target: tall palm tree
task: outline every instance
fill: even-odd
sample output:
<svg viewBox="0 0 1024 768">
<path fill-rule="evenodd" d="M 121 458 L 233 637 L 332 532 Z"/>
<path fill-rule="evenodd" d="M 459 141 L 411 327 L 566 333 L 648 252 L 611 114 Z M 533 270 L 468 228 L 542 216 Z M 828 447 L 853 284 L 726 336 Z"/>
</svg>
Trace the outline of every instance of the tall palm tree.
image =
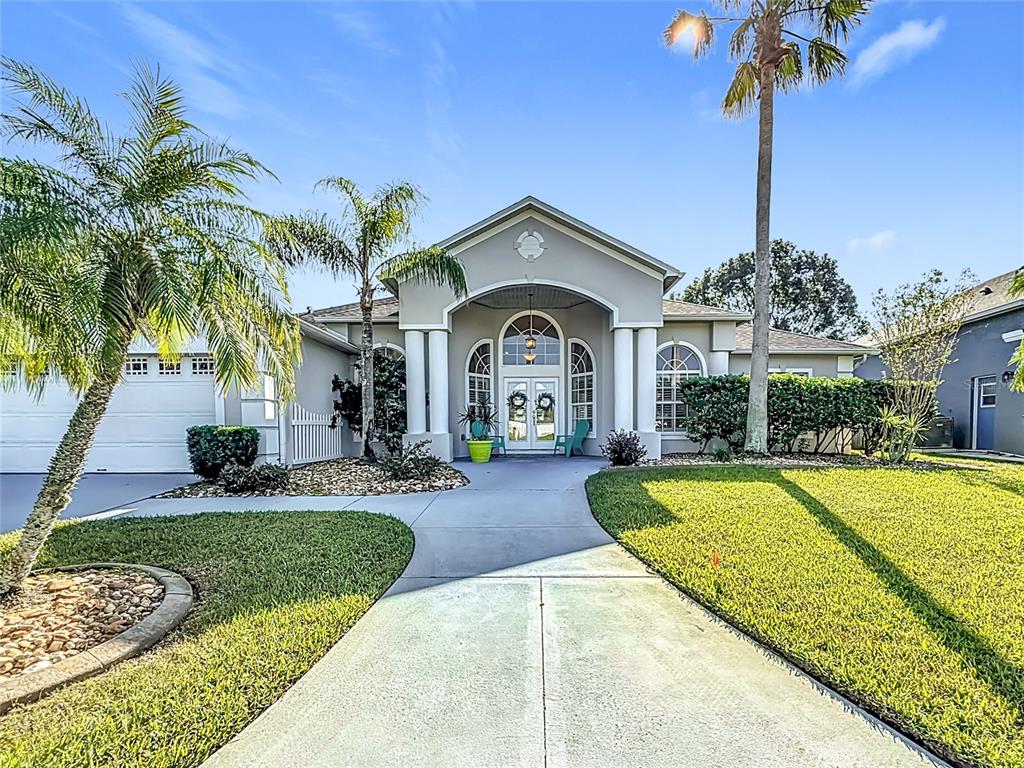
<svg viewBox="0 0 1024 768">
<path fill-rule="evenodd" d="M 710 52 L 718 26 L 736 24 L 728 46 L 729 58 L 739 63 L 721 104 L 724 115 L 739 118 L 749 114 L 757 103 L 759 110 L 759 137 L 756 198 L 754 309 L 751 374 L 745 450 L 768 454 L 767 422 L 768 346 L 770 319 L 769 291 L 771 278 L 769 221 L 770 217 L 774 97 L 776 87 L 784 93 L 799 87 L 806 79 L 812 84 L 821 84 L 844 73 L 848 57 L 836 44 L 845 43 L 852 28 L 860 23 L 869 10 L 872 0 L 719 0 L 715 4 L 726 14 L 738 12 L 744 15 L 709 16 L 702 10 L 698 15 L 680 10 L 663 34 L 667 45 L 675 45 L 687 32 L 693 36 L 695 60 Z"/>
<path fill-rule="evenodd" d="M 48 472 L 17 545 L 11 551 L 0 574 L 0 596 L 18 588 L 32 566 L 58 515 L 69 503 L 99 423 L 120 380 L 129 345 L 140 336 L 154 343 L 161 357 L 175 360 L 189 337 L 205 336 L 215 360 L 218 387 L 257 387 L 264 372 L 276 379 L 285 398 L 294 391 L 293 368 L 299 357 L 299 327 L 284 305 L 287 298 L 284 267 L 261 244 L 270 218 L 241 203 L 240 183 L 269 174 L 252 156 L 210 139 L 187 121 L 179 88 L 157 70 L 138 68 L 124 97 L 132 115 L 127 131 L 118 136 L 98 120 L 87 104 L 34 68 L 9 58 L 1 59 L 2 75 L 10 100 L 0 125 L 7 139 L 46 145 L 57 153 L 54 167 L 29 159 L 0 159 L 0 362 L 18 374 L 4 379 L 41 392 L 48 370 L 65 380 L 80 400 L 49 465 Z"/>
<path fill-rule="evenodd" d="M 283 225 L 272 233 L 268 245 L 289 266 L 308 265 L 325 268 L 334 275 L 348 274 L 356 279 L 362 323 L 361 346 L 361 394 L 363 457 L 370 462 L 376 458 L 371 443 L 375 435 L 374 412 L 374 383 L 372 311 L 377 284 L 383 280 L 427 282 L 450 287 L 459 298 L 467 293 L 465 272 L 461 261 L 440 247 L 417 248 L 396 253 L 395 249 L 409 237 L 413 218 L 424 198 L 416 187 L 406 182 L 398 182 L 379 187 L 370 198 L 364 197 L 354 182 L 342 177 L 328 177 L 318 182 L 315 187 L 337 195 L 342 203 L 341 218 L 336 221 L 322 214 L 310 213 L 281 219 Z"/>
</svg>

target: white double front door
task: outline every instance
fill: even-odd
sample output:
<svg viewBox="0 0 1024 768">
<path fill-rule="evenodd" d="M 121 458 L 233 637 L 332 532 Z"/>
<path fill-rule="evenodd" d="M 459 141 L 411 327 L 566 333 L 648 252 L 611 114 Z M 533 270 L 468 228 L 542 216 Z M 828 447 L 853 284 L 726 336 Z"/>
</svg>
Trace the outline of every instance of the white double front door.
<svg viewBox="0 0 1024 768">
<path fill-rule="evenodd" d="M 560 414 L 563 409 L 559 391 L 559 379 L 555 377 L 507 377 L 503 379 L 504 421 L 506 428 L 506 441 L 508 450 L 552 450 L 561 424 Z"/>
</svg>

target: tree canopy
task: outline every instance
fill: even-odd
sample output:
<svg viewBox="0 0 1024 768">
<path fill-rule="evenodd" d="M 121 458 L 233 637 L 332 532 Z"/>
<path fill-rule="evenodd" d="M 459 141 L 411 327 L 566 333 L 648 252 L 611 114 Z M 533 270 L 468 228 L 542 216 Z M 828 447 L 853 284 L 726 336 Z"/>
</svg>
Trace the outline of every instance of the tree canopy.
<svg viewBox="0 0 1024 768">
<path fill-rule="evenodd" d="M 783 330 L 847 340 L 867 332 L 869 326 L 859 312 L 856 298 L 851 286 L 839 273 L 837 261 L 828 255 L 801 249 L 791 242 L 776 238 L 771 243 L 773 274 L 771 289 L 771 322 L 773 327 Z M 681 297 L 686 301 L 746 312 L 753 311 L 755 259 L 752 252 L 738 254 L 716 268 L 709 268 L 686 288 Z"/>
</svg>

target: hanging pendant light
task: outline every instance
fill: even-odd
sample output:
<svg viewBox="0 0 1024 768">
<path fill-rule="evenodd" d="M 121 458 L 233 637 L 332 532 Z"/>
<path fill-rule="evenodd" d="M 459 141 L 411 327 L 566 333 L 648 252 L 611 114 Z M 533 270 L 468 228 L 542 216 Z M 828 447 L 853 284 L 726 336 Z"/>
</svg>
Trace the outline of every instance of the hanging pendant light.
<svg viewBox="0 0 1024 768">
<path fill-rule="evenodd" d="M 532 309 L 533 294 L 531 290 L 529 294 L 529 329 L 527 337 L 524 342 L 526 350 L 523 356 L 527 364 L 532 364 L 536 357 L 535 351 L 537 344 L 533 331 L 533 318 Z"/>
</svg>

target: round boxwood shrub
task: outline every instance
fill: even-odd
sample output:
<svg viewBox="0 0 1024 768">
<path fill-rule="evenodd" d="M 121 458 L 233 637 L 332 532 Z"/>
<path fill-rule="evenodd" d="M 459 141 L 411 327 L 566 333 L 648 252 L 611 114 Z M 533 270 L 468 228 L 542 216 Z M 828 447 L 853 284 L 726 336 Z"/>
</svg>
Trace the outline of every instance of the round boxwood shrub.
<svg viewBox="0 0 1024 768">
<path fill-rule="evenodd" d="M 224 466 L 230 463 L 245 467 L 251 467 L 256 460 L 259 443 L 259 432 L 255 427 L 243 426 L 199 425 L 187 429 L 187 447 L 192 468 L 195 473 L 208 480 L 214 480 L 218 478 Z"/>
</svg>

